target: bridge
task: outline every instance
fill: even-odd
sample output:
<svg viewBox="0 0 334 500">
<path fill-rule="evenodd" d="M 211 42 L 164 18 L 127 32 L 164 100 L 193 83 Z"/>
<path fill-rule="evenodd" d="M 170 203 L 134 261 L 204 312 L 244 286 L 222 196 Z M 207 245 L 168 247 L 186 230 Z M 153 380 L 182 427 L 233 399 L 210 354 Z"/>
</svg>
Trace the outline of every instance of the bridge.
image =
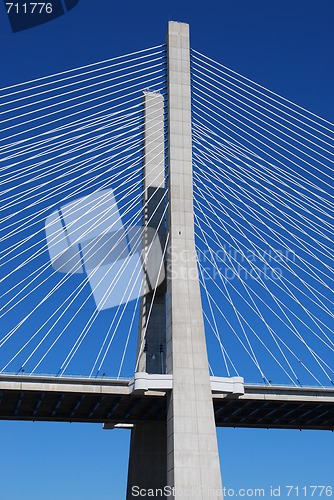
<svg viewBox="0 0 334 500">
<path fill-rule="evenodd" d="M 81 68 L 1 89 L 3 125 L 0 147 L 2 183 L 0 233 L 2 278 L 0 358 L 0 419 L 63 422 L 100 422 L 106 429 L 121 428 L 131 429 L 127 499 L 132 498 L 131 486 L 136 484 L 146 488 L 176 487 L 180 491 L 190 485 L 197 491 L 222 492 L 216 426 L 294 429 L 334 430 L 333 187 L 334 125 L 190 48 L 189 25 L 170 21 L 165 44 Z"/>
<path fill-rule="evenodd" d="M 66 378 L 14 375 L 5 375 L 0 378 L 0 418 L 6 420 L 101 423 L 107 428 L 130 428 L 138 423 L 147 422 L 165 421 L 167 416 L 167 394 L 172 388 L 172 376 L 150 376 L 133 379 L 114 380 L 110 379 Z M 238 380 L 211 377 L 212 396 L 216 426 L 228 427 L 334 430 L 334 389 L 308 388 L 285 386 L 269 386 L 244 384 L 242 379 Z"/>
</svg>

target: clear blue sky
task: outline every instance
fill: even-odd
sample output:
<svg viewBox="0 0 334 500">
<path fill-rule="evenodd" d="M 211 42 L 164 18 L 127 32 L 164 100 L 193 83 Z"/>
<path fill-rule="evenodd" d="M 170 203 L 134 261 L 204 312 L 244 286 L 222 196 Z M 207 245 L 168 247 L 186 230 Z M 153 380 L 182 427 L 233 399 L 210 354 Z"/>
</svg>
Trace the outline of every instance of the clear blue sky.
<svg viewBox="0 0 334 500">
<path fill-rule="evenodd" d="M 21 33 L 12 34 L 3 6 L 0 6 L 1 67 L 0 82 L 1 87 L 116 56 L 164 42 L 167 20 L 185 21 L 191 24 L 192 47 L 321 116 L 334 122 L 334 33 L 333 29 L 334 5 L 331 0 L 263 0 L 171 1 L 161 4 L 152 1 L 140 2 L 131 0 L 117 3 L 111 0 L 80 0 L 79 5 L 66 15 L 47 24 Z M 103 431 L 99 425 L 15 423 L 0 422 L 0 500 L 75 500 L 102 499 L 123 500 L 125 489 L 129 435 L 127 431 Z M 291 485 L 334 485 L 333 463 L 334 435 L 328 432 L 263 431 L 226 429 L 218 431 L 224 485 L 236 488 L 280 486 Z"/>
</svg>

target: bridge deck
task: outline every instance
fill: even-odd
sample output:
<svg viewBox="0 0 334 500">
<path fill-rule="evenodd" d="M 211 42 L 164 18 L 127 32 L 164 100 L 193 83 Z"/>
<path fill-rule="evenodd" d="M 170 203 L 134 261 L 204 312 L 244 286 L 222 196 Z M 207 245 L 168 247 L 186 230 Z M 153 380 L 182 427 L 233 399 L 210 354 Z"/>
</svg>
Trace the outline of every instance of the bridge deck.
<svg viewBox="0 0 334 500">
<path fill-rule="evenodd" d="M 129 386 L 130 380 L 124 380 L 42 377 L 4 375 L 0 377 L 0 419 L 5 420 L 49 421 L 60 422 L 88 422 L 118 424 L 132 424 L 145 421 L 166 420 L 166 391 L 150 390 L 143 393 L 131 392 Z M 245 394 L 240 396 L 213 393 L 214 412 L 217 426 L 228 427 L 237 427 L 334 430 L 334 389 L 259 386 L 245 385 Z"/>
</svg>

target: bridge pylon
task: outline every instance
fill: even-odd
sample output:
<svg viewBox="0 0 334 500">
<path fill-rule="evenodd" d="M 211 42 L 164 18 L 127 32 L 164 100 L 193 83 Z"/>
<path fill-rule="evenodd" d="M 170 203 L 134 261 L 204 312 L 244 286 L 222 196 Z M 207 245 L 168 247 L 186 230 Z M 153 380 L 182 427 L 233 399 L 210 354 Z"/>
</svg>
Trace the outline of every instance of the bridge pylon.
<svg viewBox="0 0 334 500">
<path fill-rule="evenodd" d="M 164 247 L 166 236 L 166 227 L 164 219 L 165 207 L 165 157 L 164 134 L 164 102 L 163 97 L 160 93 L 152 92 L 143 92 L 143 207 L 143 236 L 142 247 L 144 255 L 149 250 L 151 232 L 147 231 L 147 225 L 158 232 L 161 246 Z M 135 498 L 132 493 L 132 488 L 136 486 L 146 490 L 151 489 L 163 488 L 167 483 L 167 422 L 144 422 L 136 425 L 131 432 L 127 495 L 127 500 Z M 148 280 L 144 280 L 142 286 L 138 334 L 136 371 L 154 374 L 166 374 L 166 284 L 165 280 L 154 292 L 146 289 Z"/>
<path fill-rule="evenodd" d="M 175 499 L 180 500 L 186 492 L 194 499 L 222 498 L 222 486 L 205 335 L 195 247 L 194 226 L 191 120 L 191 92 L 189 26 L 183 23 L 169 22 L 167 34 L 167 67 L 168 111 L 167 129 L 168 157 L 166 172 L 166 201 L 168 205 L 166 224 L 160 232 L 160 241 L 168 240 L 166 263 L 166 292 L 162 285 L 155 295 L 149 323 L 146 327 L 148 305 L 152 302 L 152 293 L 145 294 L 141 301 L 137 359 L 137 371 L 173 374 L 173 387 L 168 396 L 167 423 L 141 424 L 133 429 L 131 439 L 127 499 L 132 498 L 132 486 L 139 486 L 145 489 L 175 488 Z M 147 205 L 143 217 L 153 213 L 157 208 L 156 222 L 162 210 L 158 205 L 161 176 L 165 176 L 163 135 L 164 121 L 162 97 L 147 92 L 144 96 L 144 201 L 148 199 L 148 193 L 156 192 Z M 147 141 L 146 125 L 150 116 L 150 131 L 156 134 L 155 140 Z M 167 346 L 167 355 L 161 364 L 161 345 Z"/>
</svg>

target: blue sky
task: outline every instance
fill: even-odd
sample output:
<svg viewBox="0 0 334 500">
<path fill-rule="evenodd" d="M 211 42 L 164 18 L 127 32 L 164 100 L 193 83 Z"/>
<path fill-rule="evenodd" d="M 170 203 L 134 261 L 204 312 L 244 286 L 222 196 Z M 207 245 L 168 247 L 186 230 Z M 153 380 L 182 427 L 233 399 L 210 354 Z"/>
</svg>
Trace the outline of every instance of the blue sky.
<svg viewBox="0 0 334 500">
<path fill-rule="evenodd" d="M 4 8 L 0 9 L 1 70 L 0 81 L 2 87 L 163 43 L 168 20 L 190 22 L 192 47 L 266 87 L 295 102 L 334 123 L 334 58 L 333 5 L 331 1 L 286 0 L 170 1 L 162 5 L 150 1 L 142 2 L 129 1 L 116 3 L 110 0 L 80 0 L 79 4 L 69 13 L 45 25 L 12 35 Z M 95 498 L 120 500 L 124 497 L 129 439 L 128 431 L 104 431 L 98 425 L 17 423 L 0 422 L 1 451 L 0 464 L 1 497 L 7 500 L 78 499 L 83 500 Z M 236 488 L 267 488 L 271 485 L 314 485 L 334 485 L 332 467 L 334 436 L 330 432 L 264 431 L 224 429 L 218 431 L 222 467 L 223 483 Z"/>
</svg>

